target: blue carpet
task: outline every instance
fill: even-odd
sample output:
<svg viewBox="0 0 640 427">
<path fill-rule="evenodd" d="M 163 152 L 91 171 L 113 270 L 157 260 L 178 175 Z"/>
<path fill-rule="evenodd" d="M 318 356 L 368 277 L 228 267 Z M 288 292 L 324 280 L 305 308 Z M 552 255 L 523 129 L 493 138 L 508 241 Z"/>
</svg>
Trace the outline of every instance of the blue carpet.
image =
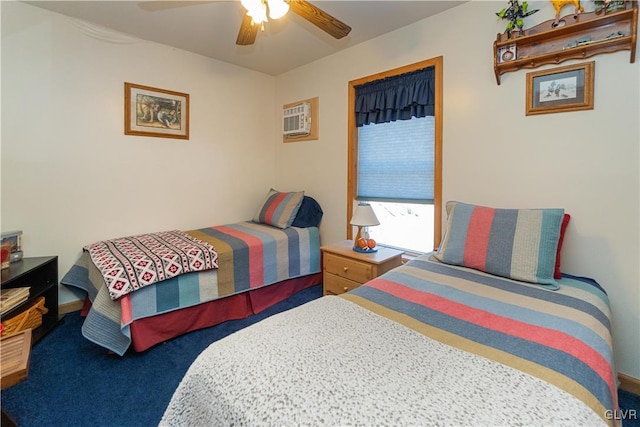
<svg viewBox="0 0 640 427">
<path fill-rule="evenodd" d="M 130 351 L 122 357 L 113 354 L 85 339 L 81 333 L 82 319 L 77 312 L 66 315 L 64 321 L 33 347 L 29 372 L 27 380 L 3 391 L 1 396 L 2 408 L 22 427 L 53 427 L 92 426 L 119 427 L 156 426 L 180 381 L 195 358 L 213 342 L 269 316 L 292 308 L 322 296 L 322 285 L 317 285 L 302 291 L 282 302 L 258 314 L 245 319 L 229 321 L 215 327 L 199 330 L 158 345 L 142 353 Z"/>
<path fill-rule="evenodd" d="M 226 322 L 218 326 L 194 332 L 159 345 L 142 353 L 128 352 L 124 357 L 108 354 L 105 350 L 82 337 L 80 329 L 83 320 L 78 313 L 67 314 L 62 323 L 33 348 L 28 380 L 2 391 L 2 408 L 10 414 L 21 427 L 89 426 L 94 427 L 144 427 L 157 425 L 173 393 L 187 369 L 198 355 L 213 342 L 262 319 L 320 297 L 323 289 L 318 285 L 305 290 L 259 314 L 246 319 Z M 620 405 L 623 410 L 636 410 L 637 420 L 624 420 L 624 427 L 640 427 L 640 396 L 620 391 Z"/>
<path fill-rule="evenodd" d="M 620 410 L 616 417 L 618 419 L 622 420 L 623 427 L 640 427 L 640 396 L 620 389 L 618 393 Z"/>
</svg>

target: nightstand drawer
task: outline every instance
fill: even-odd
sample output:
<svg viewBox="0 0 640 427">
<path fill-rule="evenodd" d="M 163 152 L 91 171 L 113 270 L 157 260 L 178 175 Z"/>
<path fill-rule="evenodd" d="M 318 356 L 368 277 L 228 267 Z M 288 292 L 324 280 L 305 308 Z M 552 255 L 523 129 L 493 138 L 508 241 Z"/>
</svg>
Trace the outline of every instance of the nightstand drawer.
<svg viewBox="0 0 640 427">
<path fill-rule="evenodd" d="M 324 266 L 326 272 L 348 279 L 352 280 L 361 284 L 370 280 L 374 277 L 373 273 L 373 269 L 371 265 L 366 263 L 328 253 L 325 253 Z"/>
<path fill-rule="evenodd" d="M 356 288 L 361 285 L 360 283 L 331 274 L 324 274 L 324 295 L 329 294 L 338 295 L 352 290 Z"/>
</svg>

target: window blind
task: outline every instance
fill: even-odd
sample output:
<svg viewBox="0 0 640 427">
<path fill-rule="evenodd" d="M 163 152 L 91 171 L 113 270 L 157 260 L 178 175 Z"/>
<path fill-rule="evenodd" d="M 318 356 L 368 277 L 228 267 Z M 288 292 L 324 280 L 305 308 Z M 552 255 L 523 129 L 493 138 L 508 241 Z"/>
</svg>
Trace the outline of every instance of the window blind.
<svg viewBox="0 0 640 427">
<path fill-rule="evenodd" d="M 386 201 L 412 203 L 432 204 L 434 199 L 435 154 L 434 129 L 435 120 L 433 116 L 378 124 L 370 124 L 359 128 L 358 149 L 357 200 Z"/>
</svg>

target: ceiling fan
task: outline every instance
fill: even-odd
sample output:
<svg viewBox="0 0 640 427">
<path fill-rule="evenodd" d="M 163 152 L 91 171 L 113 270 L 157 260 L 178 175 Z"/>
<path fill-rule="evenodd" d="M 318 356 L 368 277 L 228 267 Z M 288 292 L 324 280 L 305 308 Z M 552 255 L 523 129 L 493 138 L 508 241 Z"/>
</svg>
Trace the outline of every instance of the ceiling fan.
<svg viewBox="0 0 640 427">
<path fill-rule="evenodd" d="M 236 41 L 236 45 L 254 45 L 259 30 L 264 30 L 264 24 L 267 20 L 267 13 L 273 19 L 278 19 L 291 11 L 337 39 L 341 39 L 350 33 L 352 28 L 321 9 L 305 0 L 240 0 L 247 13 L 243 17 Z M 200 0 L 162 1 L 139 1 L 138 6 L 144 10 L 151 11 L 157 11 L 209 3 L 213 0 Z"/>
<path fill-rule="evenodd" d="M 264 23 L 266 20 L 267 10 L 269 10 L 269 16 L 273 19 L 277 19 L 285 15 L 289 10 L 310 22 L 336 39 L 342 38 L 349 34 L 351 27 L 340 21 L 326 12 L 317 7 L 305 0 L 242 0 L 241 2 L 247 11 L 243 18 L 236 42 L 237 45 L 250 45 L 254 43 L 259 30 L 264 28 Z"/>
</svg>

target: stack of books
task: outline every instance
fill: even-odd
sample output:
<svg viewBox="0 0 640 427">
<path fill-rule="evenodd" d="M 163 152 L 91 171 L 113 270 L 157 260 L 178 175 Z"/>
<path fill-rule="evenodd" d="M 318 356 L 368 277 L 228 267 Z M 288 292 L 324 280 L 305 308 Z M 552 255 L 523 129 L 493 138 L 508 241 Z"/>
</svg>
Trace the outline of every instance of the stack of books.
<svg viewBox="0 0 640 427">
<path fill-rule="evenodd" d="M 14 288 L 2 289 L 0 295 L 0 315 L 2 315 L 16 306 L 20 304 L 28 299 L 30 294 L 30 287 L 20 287 L 18 288 Z"/>
</svg>

